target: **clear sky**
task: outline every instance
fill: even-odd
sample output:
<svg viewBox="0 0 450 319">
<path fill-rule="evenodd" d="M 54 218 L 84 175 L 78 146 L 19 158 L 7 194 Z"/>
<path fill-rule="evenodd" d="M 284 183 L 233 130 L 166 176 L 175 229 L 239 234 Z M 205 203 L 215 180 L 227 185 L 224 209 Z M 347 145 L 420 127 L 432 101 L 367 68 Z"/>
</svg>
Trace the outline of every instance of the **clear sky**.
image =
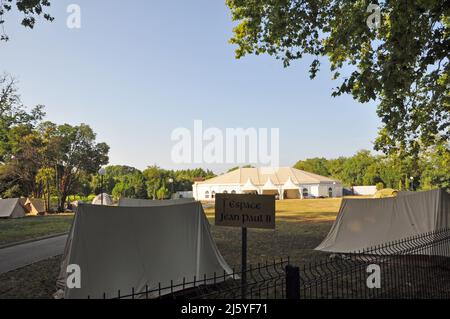
<svg viewBox="0 0 450 319">
<path fill-rule="evenodd" d="M 374 104 L 359 104 L 349 96 L 332 98 L 331 89 L 339 84 L 332 80 L 327 62 L 323 61 L 322 70 L 314 81 L 309 79 L 308 67 L 310 59 L 294 62 L 291 67 L 284 69 L 281 62 L 267 56 L 249 56 L 239 60 L 234 59 L 234 47 L 226 41 L 231 37 L 233 24 L 230 13 L 223 0 L 163 1 L 136 0 L 130 1 L 106 0 L 53 0 L 50 12 L 57 19 L 52 23 L 38 21 L 35 29 L 31 31 L 19 25 L 19 17 L 11 13 L 6 16 L 6 30 L 11 40 L 0 44 L 0 71 L 5 71 L 17 77 L 23 102 L 28 105 L 42 104 L 46 105 L 47 119 L 59 123 L 79 124 L 86 123 L 92 126 L 100 140 L 111 145 L 110 163 L 131 165 L 141 169 L 153 164 L 166 168 L 209 167 L 219 172 L 232 165 L 177 165 L 171 159 L 171 132 L 178 127 L 193 128 L 194 120 L 203 120 L 204 127 L 233 128 L 240 127 L 280 128 L 280 159 L 282 165 L 293 165 L 297 160 L 319 156 L 327 157 L 348 156 L 361 149 L 371 149 L 379 124 Z M 81 29 L 70 29 L 66 27 L 67 7 L 71 2 L 81 6 Z"/>
</svg>

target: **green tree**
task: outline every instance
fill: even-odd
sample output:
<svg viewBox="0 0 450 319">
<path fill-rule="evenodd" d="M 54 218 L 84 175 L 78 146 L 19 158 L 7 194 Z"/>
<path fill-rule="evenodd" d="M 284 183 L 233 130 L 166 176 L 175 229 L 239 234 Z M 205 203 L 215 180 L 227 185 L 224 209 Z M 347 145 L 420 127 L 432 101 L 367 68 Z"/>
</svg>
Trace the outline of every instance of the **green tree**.
<svg viewBox="0 0 450 319">
<path fill-rule="evenodd" d="M 331 159 L 327 161 L 327 168 L 329 172 L 332 177 L 338 180 L 343 180 L 343 171 L 344 163 L 349 159 L 345 157 L 340 157 L 336 159 Z"/>
<path fill-rule="evenodd" d="M 145 199 L 147 196 L 145 180 L 143 175 L 140 171 L 135 169 L 134 171 L 129 173 L 125 175 L 121 175 L 121 176 L 117 178 L 117 181 L 112 191 L 113 198 L 120 199 L 121 197 L 136 198 L 141 198 Z"/>
<path fill-rule="evenodd" d="M 403 173 L 402 175 L 401 165 L 393 158 L 388 157 L 381 160 L 378 164 L 378 172 L 381 180 L 386 188 L 401 189 L 402 187 Z"/>
<path fill-rule="evenodd" d="M 45 8 L 50 6 L 50 0 L 5 0 L 0 2 L 0 26 L 3 26 L 5 23 L 5 15 L 6 13 L 15 9 L 18 12 L 23 15 L 21 22 L 23 26 L 33 29 L 36 22 L 36 18 L 42 16 L 46 20 L 51 21 L 55 20 L 50 14 L 45 12 Z M 3 31 L 0 35 L 0 41 L 7 41 L 9 38 L 5 32 L 3 27 Z"/>
<path fill-rule="evenodd" d="M 331 176 L 330 172 L 328 168 L 328 160 L 324 158 L 311 158 L 302 161 L 298 161 L 294 166 L 294 168 L 298 169 L 324 176 Z"/>
<path fill-rule="evenodd" d="M 12 127 L 7 134 L 7 141 L 8 155 L 4 157 L 4 165 L 0 175 L 0 184 L 4 185 L 4 191 L 8 191 L 9 188 L 13 188 L 15 193 L 21 196 L 26 196 L 41 197 L 42 193 L 42 188 L 36 183 L 35 176 L 45 161 L 45 158 L 42 153 L 43 141 L 40 135 L 31 126 L 22 124 Z"/>
<path fill-rule="evenodd" d="M 52 190 L 55 183 L 55 169 L 53 168 L 44 167 L 39 169 L 36 175 L 36 183 L 40 184 L 43 190 L 43 194 L 45 205 L 45 209 L 47 212 L 50 211 L 51 204 L 50 203 L 50 199 L 52 195 Z"/>
<path fill-rule="evenodd" d="M 147 192 L 149 198 L 154 199 L 155 199 L 159 198 L 158 193 L 158 192 L 163 186 L 163 182 L 166 178 L 169 175 L 167 171 L 162 169 L 155 165 L 153 166 L 149 166 L 145 171 L 144 169 L 143 174 L 146 180 Z"/>
<path fill-rule="evenodd" d="M 157 194 L 157 198 L 158 200 L 162 200 L 166 199 L 170 195 L 170 191 L 164 186 L 159 189 L 158 188 Z"/>
<path fill-rule="evenodd" d="M 64 210 L 65 203 L 68 195 L 72 194 L 82 173 L 92 174 L 96 173 L 100 167 L 108 163 L 108 158 L 109 146 L 105 143 L 96 143 L 96 135 L 88 125 L 84 124 L 73 126 L 67 124 L 59 125 L 45 121 L 40 127 L 42 133 L 46 144 L 45 152 L 46 158 L 50 159 L 56 169 L 57 180 L 58 202 L 58 211 Z"/>
<path fill-rule="evenodd" d="M 22 131 L 27 130 L 28 134 L 45 115 L 42 105 L 36 106 L 29 111 L 28 112 L 27 107 L 22 104 L 18 91 L 16 80 L 11 75 L 4 73 L 6 74 L 0 75 L 0 162 L 5 162 L 12 156 L 14 156 L 10 139 L 15 136 L 10 131 L 15 127 L 20 126 Z"/>
<path fill-rule="evenodd" d="M 322 58 L 328 58 L 334 79 L 339 82 L 332 95 L 350 94 L 358 101 L 363 103 L 371 101 L 378 103 L 377 113 L 383 124 L 374 148 L 387 154 L 402 149 L 408 154 L 418 153 L 418 140 L 424 146 L 432 145 L 437 137 L 441 136 L 448 141 L 450 136 L 449 78 L 448 47 L 450 30 L 449 7 L 446 0 L 416 1 L 396 0 L 392 1 L 316 0 L 227 0 L 233 19 L 238 22 L 230 42 L 237 45 L 236 57 L 240 58 L 247 54 L 268 54 L 282 60 L 285 66 L 306 55 L 315 57 L 310 66 L 310 77 L 314 78 L 319 70 Z M 371 28 L 366 22 L 370 14 L 367 10 L 370 3 L 379 4 L 381 15 L 381 24 L 376 28 Z"/>
<path fill-rule="evenodd" d="M 365 177 L 370 166 L 375 163 L 376 159 L 372 156 L 368 150 L 359 151 L 359 152 L 345 161 L 342 171 L 342 181 L 346 184 L 350 186 L 361 185 L 365 185 Z"/>
<path fill-rule="evenodd" d="M 449 145 L 444 142 L 445 141 L 440 141 L 438 144 L 425 150 L 424 153 L 421 157 L 421 165 L 422 173 L 420 177 L 420 185 L 422 189 L 430 189 L 434 188 L 439 187 L 450 189 L 450 150 Z"/>
</svg>

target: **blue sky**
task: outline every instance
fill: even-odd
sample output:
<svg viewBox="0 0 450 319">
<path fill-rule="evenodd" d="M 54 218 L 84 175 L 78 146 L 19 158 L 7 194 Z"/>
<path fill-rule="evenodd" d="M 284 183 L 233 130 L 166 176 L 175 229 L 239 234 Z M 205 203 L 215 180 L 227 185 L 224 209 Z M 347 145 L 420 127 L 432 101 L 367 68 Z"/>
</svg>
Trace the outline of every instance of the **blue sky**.
<svg viewBox="0 0 450 319">
<path fill-rule="evenodd" d="M 374 104 L 359 104 L 349 96 L 331 98 L 331 89 L 339 84 L 332 80 L 326 60 L 317 78 L 311 82 L 308 72 L 309 58 L 295 62 L 287 69 L 283 68 L 282 63 L 268 56 L 249 56 L 239 60 L 234 59 L 234 46 L 227 42 L 231 36 L 233 24 L 230 13 L 223 0 L 167 1 L 134 0 L 129 2 L 106 0 L 53 0 L 50 12 L 57 19 L 52 23 L 39 21 L 33 32 L 18 25 L 19 17 L 11 13 L 6 16 L 6 30 L 11 40 L 0 44 L 0 71 L 9 72 L 18 78 L 23 102 L 28 105 L 42 104 L 46 105 L 47 119 L 59 123 L 79 124 L 86 123 L 92 126 L 98 135 L 98 140 L 106 142 L 111 146 L 110 159 L 111 164 L 126 164 L 142 169 L 153 163 L 165 168 L 209 167 L 218 172 L 231 165 L 177 165 L 171 161 L 171 131 L 178 127 L 193 128 L 193 120 L 203 120 L 205 127 L 217 127 L 223 129 L 230 127 L 280 128 L 280 159 L 282 165 L 293 165 L 297 160 L 316 156 L 333 157 L 350 155 L 361 149 L 371 149 L 379 124 Z M 67 29 L 66 24 L 66 7 L 72 3 L 80 4 L 82 29 Z"/>
</svg>

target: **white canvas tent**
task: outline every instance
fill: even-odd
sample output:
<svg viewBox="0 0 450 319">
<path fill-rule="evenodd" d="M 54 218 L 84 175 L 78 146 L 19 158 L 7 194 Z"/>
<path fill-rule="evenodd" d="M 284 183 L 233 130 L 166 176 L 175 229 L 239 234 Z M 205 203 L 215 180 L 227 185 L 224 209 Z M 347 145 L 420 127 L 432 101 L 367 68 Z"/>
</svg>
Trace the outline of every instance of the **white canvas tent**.
<svg viewBox="0 0 450 319">
<path fill-rule="evenodd" d="M 97 195 L 93 200 L 92 203 L 94 205 L 102 205 L 111 206 L 114 204 L 113 201 L 112 197 L 109 194 L 103 193 L 103 203 L 102 200 L 102 194 Z"/>
<path fill-rule="evenodd" d="M 405 194 L 399 197 L 378 199 L 344 199 L 339 213 L 333 226 L 327 237 L 315 250 L 328 252 L 347 253 L 361 250 L 385 243 L 417 235 L 450 227 L 450 195 L 443 188 L 430 191 Z"/>
<path fill-rule="evenodd" d="M 193 280 L 194 276 L 202 279 L 204 274 L 211 276 L 215 273 L 231 273 L 231 270 L 219 252 L 212 238 L 208 221 L 199 202 L 150 207 L 128 207 L 98 206 L 82 204 L 78 207 L 66 245 L 58 281 L 58 288 L 63 290 L 63 296 L 67 299 L 100 298 L 106 293 L 107 298 L 116 297 L 119 289 L 124 295 L 134 287 L 137 293 L 145 290 L 147 284 L 150 290 L 157 288 L 159 283 L 163 286 L 169 286 L 171 281 L 181 283 L 184 279 Z M 81 289 L 66 289 L 67 273 L 67 265 L 78 264 L 81 270 Z"/>
<path fill-rule="evenodd" d="M 18 198 L 14 198 L 12 199 L 0 199 L 0 218 L 20 218 L 25 216 L 26 212 L 23 206 L 22 207 L 22 202 L 23 200 Z"/>
</svg>

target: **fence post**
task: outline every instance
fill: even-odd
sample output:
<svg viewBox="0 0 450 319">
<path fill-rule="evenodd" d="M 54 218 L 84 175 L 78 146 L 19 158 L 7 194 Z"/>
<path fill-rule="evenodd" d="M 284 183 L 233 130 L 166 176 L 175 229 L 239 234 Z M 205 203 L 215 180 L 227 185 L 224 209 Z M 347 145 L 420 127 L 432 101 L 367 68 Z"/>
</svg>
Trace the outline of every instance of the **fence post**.
<svg viewBox="0 0 450 319">
<path fill-rule="evenodd" d="M 292 265 L 287 265 L 285 271 L 286 269 L 286 297 L 287 299 L 296 300 L 300 299 L 300 276 L 299 274 L 300 272 L 298 267 L 290 266 Z"/>
</svg>

